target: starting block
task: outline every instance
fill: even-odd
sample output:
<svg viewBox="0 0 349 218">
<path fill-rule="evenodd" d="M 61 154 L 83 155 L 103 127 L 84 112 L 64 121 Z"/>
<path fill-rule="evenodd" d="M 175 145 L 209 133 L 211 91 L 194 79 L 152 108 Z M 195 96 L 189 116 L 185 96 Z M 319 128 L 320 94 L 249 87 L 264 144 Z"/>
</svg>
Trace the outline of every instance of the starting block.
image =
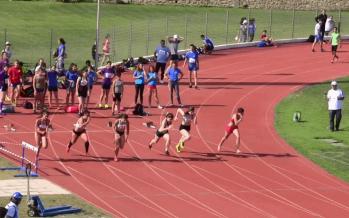
<svg viewBox="0 0 349 218">
<path fill-rule="evenodd" d="M 30 200 L 29 201 L 29 205 L 28 203 L 29 208 L 28 212 L 28 216 L 32 217 L 37 216 L 44 217 L 60 215 L 65 214 L 69 214 L 81 212 L 81 209 L 79 208 L 73 208 L 73 207 L 69 205 L 65 205 L 47 208 L 44 207 L 44 205 L 39 196 L 32 196 Z"/>
<path fill-rule="evenodd" d="M 20 160 L 21 164 L 19 167 L 2 167 L 1 166 L 0 171 L 4 171 L 8 170 L 13 171 L 17 170 L 18 171 L 25 172 L 26 170 L 26 164 L 29 163 L 35 167 L 35 172 L 30 172 L 30 177 L 38 177 L 39 161 L 37 157 L 37 152 L 38 154 L 39 150 L 37 147 L 30 144 L 26 142 L 22 141 L 21 145 L 20 143 L 21 149 L 21 155 L 17 155 L 16 151 L 11 150 L 4 145 L 5 144 L 9 144 L 11 143 L 1 143 L 0 141 L 0 152 L 6 153 L 8 155 Z M 27 154 L 30 150 L 35 156 L 35 161 L 31 161 L 28 156 Z M 17 174 L 19 175 L 15 175 L 15 177 L 25 177 L 28 175 L 24 174 Z M 11 144 L 13 145 L 18 145 L 16 144 Z"/>
</svg>

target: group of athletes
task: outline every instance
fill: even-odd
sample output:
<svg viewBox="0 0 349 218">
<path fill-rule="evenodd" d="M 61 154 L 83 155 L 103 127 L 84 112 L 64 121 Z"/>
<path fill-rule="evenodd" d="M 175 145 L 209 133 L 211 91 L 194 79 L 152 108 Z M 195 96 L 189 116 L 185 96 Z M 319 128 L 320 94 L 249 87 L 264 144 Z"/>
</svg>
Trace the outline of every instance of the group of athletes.
<svg viewBox="0 0 349 218">
<path fill-rule="evenodd" d="M 79 138 L 83 139 L 86 155 L 89 152 L 90 142 L 87 130 L 91 117 L 87 107 L 91 93 L 94 78 L 96 74 L 90 75 L 92 66 L 87 63 L 87 68 L 80 73 L 78 72 L 76 64 L 72 64 L 66 73 L 67 87 L 66 105 L 69 106 L 69 99 L 73 105 L 76 91 L 79 101 L 79 117 L 73 126 L 71 137 L 66 146 L 66 151 L 70 152 L 72 146 L 76 143 Z M 96 106 L 100 107 L 107 106 L 109 91 L 112 87 L 114 105 L 112 107 L 113 115 L 118 114 L 114 122 L 109 122 L 108 125 L 114 133 L 115 155 L 113 160 L 118 161 L 118 156 L 120 149 L 123 149 L 130 133 L 130 122 L 126 113 L 121 113 L 120 103 L 123 91 L 123 84 L 118 73 L 114 78 L 115 73 L 111 66 L 110 60 L 104 69 L 96 72 L 102 75 L 102 92 L 100 98 L 100 103 Z M 194 106 L 187 109 L 182 109 L 183 106 L 177 98 L 179 105 L 180 105 L 175 114 L 171 113 L 167 113 L 156 130 L 154 138 L 147 144 L 150 150 L 162 137 L 165 141 L 165 154 L 169 155 L 171 139 L 170 132 L 173 130 L 173 122 L 181 118 L 179 129 L 181 137 L 175 147 L 177 152 L 181 152 L 184 148 L 185 143 L 191 138 L 190 132 L 192 124 L 197 125 L 197 118 Z M 56 99 L 56 104 L 58 105 L 57 85 L 56 76 L 53 70 L 46 74 L 41 62 L 35 70 L 36 73 L 33 78 L 34 94 L 35 92 L 34 112 L 36 112 L 38 101 L 43 101 L 45 94 L 45 84 L 48 77 L 49 107 L 52 103 L 52 93 Z M 39 149 L 37 156 L 38 158 L 42 148 L 47 148 L 48 144 L 48 133 L 52 128 L 48 110 L 42 110 L 41 116 L 36 120 L 35 127 L 35 137 L 36 143 Z M 244 108 L 238 108 L 232 115 L 228 123 L 224 134 L 216 150 L 220 151 L 223 144 L 228 137 L 233 133 L 236 137 L 236 152 L 239 153 L 240 137 L 238 126 L 242 119 L 244 112 Z M 191 45 L 191 50 L 186 54 L 183 68 L 187 64 L 190 77 L 190 87 L 191 89 L 192 73 L 194 76 L 194 87 L 197 88 L 197 70 L 199 69 L 198 54 L 194 45 Z M 171 60 L 165 76 L 169 79 L 169 87 L 171 87 L 171 99 L 173 104 L 172 95 L 173 89 L 179 96 L 178 81 L 183 77 L 178 75 L 180 71 L 177 66 L 178 60 Z M 159 79 L 156 72 L 149 81 L 149 89 L 154 92 L 154 85 Z M 7 77 L 0 80 L 0 91 L 5 92 Z M 141 69 L 136 69 L 136 71 L 143 71 L 141 79 L 145 80 L 148 76 L 141 65 Z M 159 107 L 159 102 L 155 91 L 154 96 Z M 135 77 L 135 72 L 133 76 L 136 80 L 140 80 L 139 76 Z M 154 70 L 154 66 L 150 65 L 149 68 Z M 149 106 L 151 103 L 151 95 L 149 101 Z M 205 36 L 201 37 L 205 40 Z M 53 88 L 52 84 L 56 85 Z M 164 109 L 160 106 L 159 109 Z"/>
</svg>

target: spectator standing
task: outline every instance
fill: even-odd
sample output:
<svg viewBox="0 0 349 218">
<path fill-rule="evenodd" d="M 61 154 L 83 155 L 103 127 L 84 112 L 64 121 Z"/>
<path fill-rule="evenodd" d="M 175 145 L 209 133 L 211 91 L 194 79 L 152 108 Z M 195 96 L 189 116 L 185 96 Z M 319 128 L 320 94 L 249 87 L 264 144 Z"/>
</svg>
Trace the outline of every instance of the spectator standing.
<svg viewBox="0 0 349 218">
<path fill-rule="evenodd" d="M 169 47 L 171 55 L 170 62 L 170 66 L 172 63 L 172 62 L 180 60 L 179 59 L 178 51 L 179 43 L 181 43 L 184 39 L 184 38 L 179 36 L 176 34 L 171 37 L 167 37 L 169 45 Z"/>
<path fill-rule="evenodd" d="M 62 74 L 64 73 L 64 59 L 65 59 L 67 55 L 66 54 L 66 48 L 65 44 L 66 44 L 65 40 L 63 38 L 59 38 L 58 42 L 59 44 L 57 49 L 54 55 L 54 56 L 56 59 L 56 68 L 59 73 Z"/>
<path fill-rule="evenodd" d="M 322 45 L 323 37 L 321 36 L 322 32 L 321 34 L 321 28 L 322 22 L 321 20 L 317 23 L 316 24 L 314 30 L 314 41 L 312 45 L 312 52 L 315 52 L 315 45 L 318 43 L 320 43 L 321 51 L 323 51 Z"/>
<path fill-rule="evenodd" d="M 75 101 L 76 86 L 77 80 L 79 76 L 78 68 L 76 64 L 72 63 L 71 64 L 69 69 L 66 73 L 66 79 L 67 83 L 66 90 L 66 106 L 69 106 L 69 98 L 71 98 L 71 104 L 74 105 Z"/>
<path fill-rule="evenodd" d="M 203 41 L 202 53 L 203 52 L 205 54 L 211 54 L 214 49 L 214 44 L 212 40 L 212 39 L 209 38 L 209 37 L 202 34 L 201 36 L 200 36 Z"/>
<path fill-rule="evenodd" d="M 320 40 L 321 52 L 323 52 L 324 51 L 323 46 L 323 42 L 325 34 L 325 26 L 327 18 L 327 15 L 325 10 L 322 10 L 320 15 L 318 15 L 315 19 L 316 22 L 320 24 L 320 29 L 319 34 Z"/>
<path fill-rule="evenodd" d="M 2 70 L 0 68 L 0 115 L 4 114 L 2 112 L 3 106 L 8 89 L 8 72 L 7 74 L 8 69 L 8 65 L 5 65 Z"/>
<path fill-rule="evenodd" d="M 4 69 L 4 67 L 9 65 L 9 61 L 7 55 L 8 54 L 4 51 L 1 52 L 0 63 L 0 71 Z"/>
<path fill-rule="evenodd" d="M 333 16 L 329 16 L 326 21 L 325 26 L 325 35 L 328 36 L 330 32 L 332 32 L 335 27 L 335 21 L 333 20 Z"/>
<path fill-rule="evenodd" d="M 256 31 L 256 27 L 255 18 L 253 18 L 249 20 L 248 27 L 248 41 L 251 42 L 255 39 L 254 38 Z"/>
<path fill-rule="evenodd" d="M 90 97 L 92 94 L 92 90 L 94 85 L 97 80 L 97 74 L 92 66 L 93 65 L 87 65 L 87 67 L 86 72 L 87 70 L 88 83 L 89 95 L 87 97 L 87 102 L 86 100 L 87 107 L 89 105 Z"/>
<path fill-rule="evenodd" d="M 7 42 L 6 40 L 5 47 L 2 52 L 5 52 L 7 55 L 8 60 L 10 60 L 11 56 L 12 58 L 11 44 L 8 40 Z"/>
<path fill-rule="evenodd" d="M 100 98 L 100 102 L 98 105 L 99 108 L 103 108 L 104 107 L 105 109 L 109 108 L 108 102 L 110 89 L 112 84 L 113 79 L 115 75 L 115 73 L 114 69 L 111 64 L 111 61 L 107 61 L 107 63 L 106 67 L 101 70 L 100 69 L 97 73 L 102 75 L 103 77 L 101 94 Z M 104 101 L 105 104 L 103 104 L 103 99 Z"/>
<path fill-rule="evenodd" d="M 53 94 L 55 99 L 56 105 L 56 107 L 59 107 L 58 89 L 58 73 L 56 70 L 56 68 L 54 64 L 50 69 L 47 74 L 48 80 L 48 90 L 49 94 L 48 99 L 49 103 L 49 107 L 52 107 L 52 96 Z"/>
<path fill-rule="evenodd" d="M 165 73 L 165 78 L 168 78 L 168 85 L 171 103 L 170 107 L 171 106 L 173 106 L 173 92 L 177 93 L 176 94 L 177 101 L 179 105 L 179 107 L 183 107 L 183 105 L 181 102 L 179 86 L 179 81 L 182 79 L 183 75 L 182 71 L 178 68 L 178 62 L 172 62 L 172 63 L 167 69 Z"/>
<path fill-rule="evenodd" d="M 143 104 L 143 95 L 144 89 L 145 79 L 147 76 L 145 71 L 143 67 L 143 64 L 138 64 L 136 69 L 133 74 L 133 78 L 135 79 L 135 106 L 138 102 L 138 95 L 140 99 L 140 104 L 144 105 Z"/>
<path fill-rule="evenodd" d="M 8 71 L 9 77 L 10 86 L 12 87 L 11 98 L 11 102 L 15 107 L 17 102 L 20 90 L 21 90 L 22 80 L 23 73 L 22 68 L 20 65 L 20 63 L 17 59 L 14 63 L 14 66 L 10 67 Z"/>
<path fill-rule="evenodd" d="M 339 129 L 340 123 L 342 116 L 341 109 L 342 111 L 343 102 L 345 95 L 344 97 L 344 92 L 340 89 L 338 88 L 338 84 L 335 80 L 331 82 L 331 87 L 332 87 L 328 92 L 327 94 L 328 106 L 330 121 L 330 130 L 333 131 L 338 131 Z M 336 123 L 334 123 L 334 119 L 336 119 Z"/>
<path fill-rule="evenodd" d="M 246 18 L 240 25 L 240 33 L 239 42 L 247 42 L 247 36 L 248 26 L 248 22 Z"/>
<path fill-rule="evenodd" d="M 101 64 L 103 66 L 105 62 L 106 61 L 110 61 L 110 43 L 111 45 L 110 38 L 110 34 L 108 33 L 105 37 L 103 44 L 103 49 L 102 47 L 103 52 L 103 56 Z"/>
<path fill-rule="evenodd" d="M 161 40 L 160 43 L 160 45 L 155 49 L 154 56 L 156 60 L 155 72 L 158 74 L 159 70 L 161 70 L 160 82 L 163 83 L 164 76 L 167 62 L 169 60 L 171 53 L 170 49 L 165 45 L 165 40 Z"/>
<path fill-rule="evenodd" d="M 196 90 L 198 87 L 197 77 L 197 73 L 199 69 L 199 54 L 195 45 L 191 44 L 191 50 L 187 52 L 185 56 L 185 60 L 183 64 L 183 67 L 185 67 L 186 63 L 188 63 L 189 79 L 189 88 L 192 88 L 192 74 L 194 74 L 194 86 Z"/>
<path fill-rule="evenodd" d="M 337 55 L 337 50 L 339 46 L 340 48 L 340 39 L 341 41 L 340 34 L 338 32 L 337 27 L 334 27 L 333 32 L 331 36 L 331 42 L 332 58 L 331 63 L 333 63 L 336 58 L 338 62 L 339 57 Z"/>
<path fill-rule="evenodd" d="M 92 46 L 91 51 L 92 58 L 95 62 L 96 61 L 97 47 L 96 42 L 96 40 Z M 98 56 L 97 58 L 97 63 L 98 61 Z"/>
<path fill-rule="evenodd" d="M 37 112 L 35 111 L 39 108 L 42 109 L 44 105 L 45 96 L 47 84 L 47 75 L 46 70 L 40 67 L 39 67 L 35 74 L 33 78 L 34 97 L 34 101 L 33 110 L 35 114 Z"/>
<path fill-rule="evenodd" d="M 8 210 L 6 214 L 5 218 L 19 218 L 19 211 L 18 207 L 21 202 L 23 195 L 19 192 L 15 192 L 11 197 L 10 202 L 4 207 Z"/>
</svg>

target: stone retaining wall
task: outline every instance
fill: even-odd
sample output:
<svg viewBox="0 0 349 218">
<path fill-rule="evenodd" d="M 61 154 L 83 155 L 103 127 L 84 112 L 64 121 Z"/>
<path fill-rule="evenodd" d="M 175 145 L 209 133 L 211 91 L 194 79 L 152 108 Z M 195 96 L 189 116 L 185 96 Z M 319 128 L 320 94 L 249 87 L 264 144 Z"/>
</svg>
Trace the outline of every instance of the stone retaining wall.
<svg viewBox="0 0 349 218">
<path fill-rule="evenodd" d="M 122 1 L 131 3 L 140 4 L 177 4 L 182 5 L 205 6 L 212 6 L 235 7 L 243 7 L 244 5 L 248 5 L 252 8 L 269 8 L 290 9 L 294 8 L 300 10 L 321 9 L 332 10 L 345 9 L 349 9 L 349 0 L 122 0 Z"/>
</svg>

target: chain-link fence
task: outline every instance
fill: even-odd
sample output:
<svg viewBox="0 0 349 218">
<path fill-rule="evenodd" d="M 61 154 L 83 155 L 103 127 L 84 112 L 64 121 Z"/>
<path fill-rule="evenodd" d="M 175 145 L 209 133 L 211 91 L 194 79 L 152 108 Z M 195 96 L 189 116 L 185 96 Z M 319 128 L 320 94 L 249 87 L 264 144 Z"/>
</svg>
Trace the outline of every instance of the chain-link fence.
<svg viewBox="0 0 349 218">
<path fill-rule="evenodd" d="M 184 37 L 184 41 L 180 44 L 180 49 L 185 49 L 192 43 L 198 45 L 202 43 L 200 37 L 201 34 L 206 34 L 213 40 L 216 45 L 223 44 L 237 43 L 236 38 L 240 33 L 240 21 L 242 17 L 249 19 L 255 18 L 257 30 L 253 41 L 259 40 L 260 33 L 265 29 L 275 39 L 284 39 L 306 37 L 314 33 L 315 17 L 319 11 L 310 11 L 259 9 L 248 9 L 244 10 L 228 9 L 224 10 L 220 9 L 202 12 L 202 8 L 199 12 L 174 16 L 151 17 L 141 20 L 130 20 L 107 27 L 103 26 L 100 30 L 99 53 L 102 53 L 102 45 L 104 37 L 109 33 L 111 42 L 111 60 L 115 62 L 130 57 L 137 57 L 153 54 L 155 48 L 161 39 L 177 34 L 182 37 Z M 66 48 L 67 57 L 66 63 L 74 62 L 78 64 L 83 64 L 85 60 L 92 59 L 92 46 L 96 37 L 96 33 L 92 28 L 88 30 L 82 28 L 66 29 L 45 29 L 37 27 L 31 27 L 27 29 L 18 29 L 9 27 L 0 31 L 0 41 L 5 42 L 10 41 L 12 45 L 13 57 L 21 60 L 25 63 L 33 64 L 40 58 L 44 58 L 48 64 L 53 64 L 54 60 L 52 54 L 58 46 L 57 39 L 63 37 L 67 43 Z M 349 28 L 345 27 L 349 25 L 349 12 L 334 11 L 330 11 L 326 14 L 333 16 L 336 25 L 340 24 L 342 34 L 349 34 Z"/>
</svg>

